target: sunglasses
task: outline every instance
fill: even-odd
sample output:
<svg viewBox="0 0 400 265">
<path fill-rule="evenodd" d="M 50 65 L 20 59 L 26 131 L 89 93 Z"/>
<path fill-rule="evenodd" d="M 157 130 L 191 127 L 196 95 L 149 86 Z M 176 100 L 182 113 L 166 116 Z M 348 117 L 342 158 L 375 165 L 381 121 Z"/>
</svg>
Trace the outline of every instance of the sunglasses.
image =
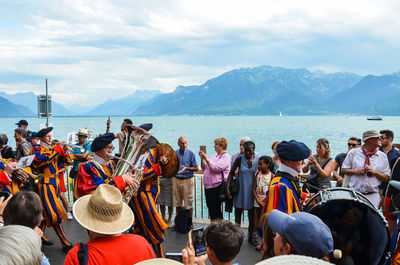
<svg viewBox="0 0 400 265">
<path fill-rule="evenodd" d="M 381 137 L 383 136 L 379 137 L 379 140 L 384 140 L 389 138 L 386 137 Z"/>
<path fill-rule="evenodd" d="M 356 144 L 348 143 L 349 148 L 351 146 L 352 147 L 356 147 L 358 145 Z"/>
</svg>

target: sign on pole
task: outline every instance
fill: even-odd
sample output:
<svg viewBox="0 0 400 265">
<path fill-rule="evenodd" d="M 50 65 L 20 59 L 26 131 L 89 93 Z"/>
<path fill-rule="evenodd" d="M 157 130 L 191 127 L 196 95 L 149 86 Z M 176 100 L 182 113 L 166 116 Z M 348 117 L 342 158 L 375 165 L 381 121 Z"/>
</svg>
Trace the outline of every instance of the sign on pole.
<svg viewBox="0 0 400 265">
<path fill-rule="evenodd" d="M 51 99 L 51 95 L 48 95 L 47 97 L 48 101 L 46 103 L 46 95 L 39 95 L 37 98 L 38 113 L 38 117 L 40 118 L 44 118 L 51 117 L 52 115 Z M 48 104 L 47 107 L 47 112 L 46 109 L 46 104 Z"/>
</svg>

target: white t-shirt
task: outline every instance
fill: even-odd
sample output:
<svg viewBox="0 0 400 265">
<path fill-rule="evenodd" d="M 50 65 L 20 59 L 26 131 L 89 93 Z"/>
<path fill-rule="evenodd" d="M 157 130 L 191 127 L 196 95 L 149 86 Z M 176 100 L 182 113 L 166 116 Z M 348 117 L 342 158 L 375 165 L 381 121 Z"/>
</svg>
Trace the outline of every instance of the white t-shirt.
<svg viewBox="0 0 400 265">
<path fill-rule="evenodd" d="M 349 187 L 359 192 L 363 193 L 378 192 L 381 181 L 374 176 L 368 177 L 366 173 L 365 175 L 351 175 L 350 178 Z M 343 163 L 342 168 L 357 169 L 364 168 L 365 159 L 366 157 L 362 151 L 361 147 L 356 149 L 349 151 Z M 373 169 L 379 172 L 384 173 L 390 176 L 391 172 L 388 160 L 386 154 L 378 150 L 376 154 L 372 155 L 370 158 L 370 164 Z"/>
<path fill-rule="evenodd" d="M 272 178 L 272 173 L 270 172 L 266 174 L 264 174 L 260 171 L 259 170 L 256 176 L 256 194 L 264 196 L 266 196 L 266 194 L 269 188 L 270 183 Z M 254 198 L 254 207 L 260 207 L 260 206 Z"/>
</svg>

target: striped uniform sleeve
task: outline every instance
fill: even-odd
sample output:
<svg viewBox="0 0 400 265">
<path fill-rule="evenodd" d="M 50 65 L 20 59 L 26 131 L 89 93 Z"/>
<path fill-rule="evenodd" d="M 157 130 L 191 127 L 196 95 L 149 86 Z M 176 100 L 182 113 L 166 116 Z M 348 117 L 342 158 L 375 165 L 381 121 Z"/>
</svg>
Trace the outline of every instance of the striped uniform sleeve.
<svg viewBox="0 0 400 265">
<path fill-rule="evenodd" d="M 0 171 L 0 183 L 4 185 L 10 185 L 11 183 L 5 171 L 1 170 Z"/>
<path fill-rule="evenodd" d="M 35 165 L 35 166 L 39 167 L 53 163 L 53 162 L 57 157 L 59 155 L 64 155 L 64 153 L 61 147 L 57 146 L 56 146 L 51 149 L 41 151 L 43 150 L 39 147 L 38 147 L 34 149 L 34 153 L 35 157 L 33 162 Z"/>
<path fill-rule="evenodd" d="M 92 193 L 99 185 L 103 184 L 107 184 L 115 186 L 122 192 L 124 192 L 126 187 L 125 183 L 121 175 L 114 178 L 108 177 L 103 178 L 99 172 L 89 163 L 81 163 L 79 167 L 76 184 L 77 193 L 81 196 Z"/>
<path fill-rule="evenodd" d="M 268 213 L 274 209 L 276 209 L 286 213 L 290 214 L 294 212 L 300 211 L 300 206 L 298 201 L 293 193 L 293 191 L 283 183 L 279 182 L 280 178 L 276 178 L 273 183 L 271 183 L 267 196 L 266 203 L 265 212 Z"/>
</svg>

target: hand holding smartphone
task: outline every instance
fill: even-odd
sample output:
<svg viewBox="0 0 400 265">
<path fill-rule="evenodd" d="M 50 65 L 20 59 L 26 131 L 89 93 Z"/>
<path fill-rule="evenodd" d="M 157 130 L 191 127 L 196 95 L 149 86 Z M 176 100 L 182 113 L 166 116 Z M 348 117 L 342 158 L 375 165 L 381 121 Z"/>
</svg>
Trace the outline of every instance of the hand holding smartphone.
<svg viewBox="0 0 400 265">
<path fill-rule="evenodd" d="M 206 150 L 206 146 L 205 145 L 201 145 L 200 147 L 200 151 L 204 152 L 206 154 L 207 153 Z"/>
<path fill-rule="evenodd" d="M 189 244 L 193 246 L 195 252 L 195 256 L 200 256 L 206 254 L 206 248 L 205 243 L 203 239 L 204 228 L 200 228 L 196 229 L 190 230 L 188 235 L 189 239 Z"/>
</svg>

